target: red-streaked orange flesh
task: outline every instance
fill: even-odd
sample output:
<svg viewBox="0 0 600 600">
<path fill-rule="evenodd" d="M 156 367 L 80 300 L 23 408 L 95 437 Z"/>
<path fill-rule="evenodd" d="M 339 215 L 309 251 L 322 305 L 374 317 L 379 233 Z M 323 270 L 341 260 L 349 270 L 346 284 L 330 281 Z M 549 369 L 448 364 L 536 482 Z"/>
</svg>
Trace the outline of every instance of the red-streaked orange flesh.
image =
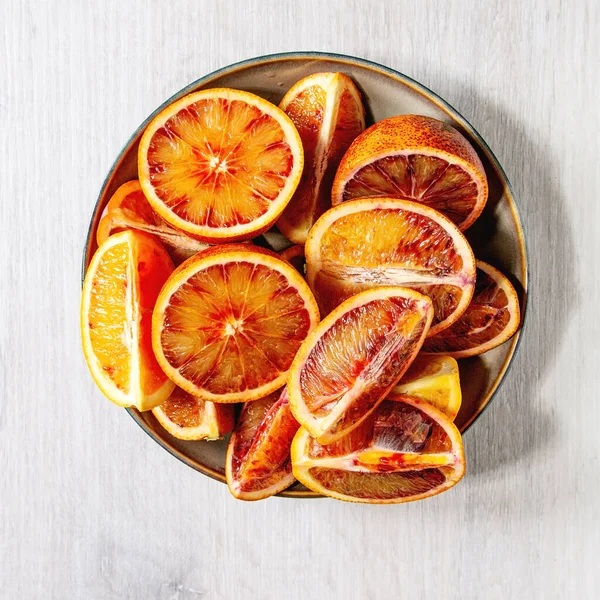
<svg viewBox="0 0 600 600">
<path fill-rule="evenodd" d="M 271 394 L 265 398 L 245 404 L 229 442 L 226 467 L 227 483 L 232 494 L 239 499 L 248 500 L 256 500 L 266 498 L 275 494 L 290 486 L 294 481 L 291 468 L 290 449 L 293 438 L 299 427 L 291 412 L 285 388 Z"/>
</svg>

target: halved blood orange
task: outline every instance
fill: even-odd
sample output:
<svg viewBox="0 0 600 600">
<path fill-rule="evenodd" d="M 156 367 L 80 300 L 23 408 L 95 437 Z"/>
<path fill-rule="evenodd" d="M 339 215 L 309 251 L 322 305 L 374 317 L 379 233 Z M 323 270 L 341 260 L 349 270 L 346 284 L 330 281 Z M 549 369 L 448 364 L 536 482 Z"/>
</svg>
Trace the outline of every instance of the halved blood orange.
<svg viewBox="0 0 600 600">
<path fill-rule="evenodd" d="M 229 489 L 236 498 L 244 500 L 260 500 L 276 494 L 290 486 L 294 481 L 291 464 L 290 449 L 293 438 L 299 428 L 299 424 L 292 415 L 285 388 L 262 399 L 245 404 L 229 442 L 226 461 L 226 476 Z"/>
<path fill-rule="evenodd" d="M 219 88 L 192 93 L 166 107 L 148 125 L 139 144 L 138 167 L 141 186 L 150 203 L 159 215 L 176 228 L 209 243 L 248 239 L 268 229 L 276 220 L 292 196 L 301 177 L 303 166 L 303 152 L 301 140 L 294 125 L 284 112 L 264 99 L 245 91 Z"/>
<path fill-rule="evenodd" d="M 165 375 L 154 357 L 151 341 L 151 313 L 161 288 L 173 270 L 173 264 L 165 249 L 153 236 L 137 231 L 129 230 L 114 235 L 98 248 L 90 264 L 84 281 L 80 314 L 83 349 L 86 361 L 95 382 L 107 398 L 120 406 L 134 406 L 141 410 L 148 410 L 164 402 L 172 392 L 174 385 Z"/>
<path fill-rule="evenodd" d="M 299 245 L 295 245 L 287 248 L 280 253 L 281 257 L 291 263 L 303 277 L 305 273 L 306 258 L 305 260 L 304 246 Z"/>
<path fill-rule="evenodd" d="M 331 206 L 331 190 L 335 174 L 342 157 L 352 142 L 365 128 L 365 116 L 360 94 L 352 80 L 343 73 L 315 73 L 297 82 L 285 95 L 279 106 L 291 119 L 297 128 L 303 143 L 305 162 L 303 174 L 295 194 L 277 221 L 278 228 L 289 240 L 297 244 L 304 244 L 310 229 L 319 216 Z"/>
<path fill-rule="evenodd" d="M 165 284 L 157 301 L 153 316 L 153 346 L 157 359 L 167 375 L 184 390 L 203 399 L 218 402 L 241 402 L 259 399 L 283 386 L 293 359 L 302 342 L 319 321 L 318 307 L 306 282 L 290 264 L 271 251 L 245 244 L 231 244 L 212 247 L 190 258 L 177 269 Z"/>
<path fill-rule="evenodd" d="M 198 398 L 186 392 L 177 386 L 170 397 L 162 404 L 152 410 L 154 416 L 164 429 L 174 437 L 184 440 L 214 440 L 219 439 L 232 430 L 235 424 L 235 406 L 228 404 L 218 404 Z"/>
<path fill-rule="evenodd" d="M 440 213 L 422 204 L 405 200 L 379 198 L 356 200 L 339 205 L 326 212 L 313 227 L 306 244 L 307 278 L 323 314 L 327 313 L 344 299 L 359 291 L 377 286 L 400 286 L 409 287 L 429 296 L 433 302 L 435 315 L 429 336 L 450 326 L 466 309 L 472 297 L 475 280 L 475 260 L 469 244 L 456 226 Z"/>
<path fill-rule="evenodd" d="M 512 337 L 518 329 L 520 321 L 519 299 L 514 287 L 504 275 L 492 266 L 482 261 L 477 261 L 475 292 L 467 309 L 451 327 L 428 339 L 423 349 L 427 352 L 440 352 L 458 358 L 462 358 L 481 354 L 498 346 Z"/>
<path fill-rule="evenodd" d="M 179 262 L 208 247 L 208 245 L 188 236 L 172 227 L 153 210 L 145 196 L 138 180 L 132 180 L 121 185 L 116 191 L 108 202 L 97 228 L 97 242 L 99 246 L 114 233 L 128 229 L 135 229 L 155 235 L 167 248 L 173 259 Z"/>
<path fill-rule="evenodd" d="M 429 117 L 417 115 L 401 115 L 382 120 L 369 128 L 355 140 L 342 159 L 333 184 L 332 197 L 333 205 L 360 197 L 396 197 L 421 202 L 443 213 L 462 230 L 468 229 L 481 213 L 487 200 L 488 192 L 487 180 L 482 163 L 473 147 L 456 129 L 445 123 Z"/>
<path fill-rule="evenodd" d="M 292 411 L 297 420 L 321 443 L 328 444 L 342 437 L 360 424 L 386 396 L 402 376 L 418 352 L 428 331 L 433 315 L 431 300 L 422 294 L 406 288 L 388 287 L 368 290 L 348 299 L 324 319 L 302 345 L 293 363 L 288 381 L 288 391 Z"/>
<path fill-rule="evenodd" d="M 439 355 L 425 355 L 420 353 L 397 384 L 388 395 L 388 399 L 394 399 L 400 396 L 408 395 L 430 403 L 446 415 L 452 422 L 458 413 L 462 400 L 462 395 L 458 365 L 455 359 L 449 356 Z"/>
<path fill-rule="evenodd" d="M 311 437 L 306 429 L 300 428 L 292 443 L 291 453 L 294 476 L 307 487 L 315 492 L 341 500 L 365 503 L 382 504 L 401 503 L 427 498 L 447 490 L 457 484 L 465 473 L 465 460 L 461 436 L 455 425 L 442 413 L 434 407 L 417 399 L 406 396 L 397 401 L 384 401 L 362 425 L 344 438 L 325 447 Z"/>
</svg>

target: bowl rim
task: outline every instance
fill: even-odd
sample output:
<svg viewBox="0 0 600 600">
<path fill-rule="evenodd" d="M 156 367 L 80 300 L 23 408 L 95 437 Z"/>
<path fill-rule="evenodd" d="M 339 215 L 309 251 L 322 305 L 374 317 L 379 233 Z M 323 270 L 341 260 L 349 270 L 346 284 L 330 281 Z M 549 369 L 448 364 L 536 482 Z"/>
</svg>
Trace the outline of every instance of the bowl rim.
<svg viewBox="0 0 600 600">
<path fill-rule="evenodd" d="M 522 261 L 521 284 L 523 291 L 520 328 L 510 341 L 511 346 L 508 354 L 492 387 L 482 399 L 479 410 L 461 427 L 461 434 L 465 433 L 485 411 L 494 399 L 514 362 L 519 349 L 526 322 L 526 317 L 530 294 L 529 285 L 530 276 L 527 243 L 523 224 L 511 182 L 499 161 L 487 143 L 470 122 L 449 103 L 426 86 L 401 72 L 371 60 L 344 54 L 318 51 L 292 51 L 262 55 L 233 63 L 215 70 L 191 82 L 173 94 L 152 112 L 135 130 L 129 137 L 109 169 L 93 207 L 84 246 L 81 273 L 82 286 L 90 258 L 94 226 L 98 211 L 107 189 L 131 146 L 154 117 L 168 105 L 214 79 L 253 66 L 286 60 L 303 60 L 328 61 L 357 66 L 382 74 L 411 88 L 431 101 L 460 124 L 479 145 L 496 171 L 505 189 L 505 195 L 516 224 Z M 226 483 L 225 477 L 219 472 L 192 460 L 164 439 L 158 436 L 135 408 L 126 408 L 128 413 L 147 435 L 173 456 L 191 468 L 221 483 Z M 288 489 L 276 495 L 291 498 L 323 498 L 319 494 L 303 489 Z"/>
</svg>

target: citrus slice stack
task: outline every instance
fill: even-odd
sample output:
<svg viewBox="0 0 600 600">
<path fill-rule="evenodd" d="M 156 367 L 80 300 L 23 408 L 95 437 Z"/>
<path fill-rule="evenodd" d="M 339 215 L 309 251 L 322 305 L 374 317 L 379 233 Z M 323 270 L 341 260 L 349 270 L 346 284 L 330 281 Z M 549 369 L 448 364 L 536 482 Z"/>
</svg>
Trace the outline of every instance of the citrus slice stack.
<svg viewBox="0 0 600 600">
<path fill-rule="evenodd" d="M 163 109 L 148 125 L 141 139 L 138 156 L 139 179 L 143 190 L 154 210 L 171 225 L 203 241 L 212 242 L 248 239 L 266 230 L 275 222 L 295 191 L 303 170 L 303 152 L 301 140 L 293 123 L 278 107 L 251 93 L 232 89 L 216 88 L 189 94 Z"/>
<path fill-rule="evenodd" d="M 388 395 L 388 399 L 394 399 L 400 396 L 408 395 L 429 403 L 445 414 L 453 422 L 458 413 L 462 400 L 459 371 L 457 361 L 449 356 L 425 355 L 419 354 L 398 383 Z"/>
<path fill-rule="evenodd" d="M 300 183 L 292 199 L 277 221 L 278 228 L 289 240 L 297 244 L 304 244 L 310 229 L 319 216 L 331 206 L 331 190 L 335 173 L 342 157 L 352 142 L 365 128 L 365 115 L 359 91 L 349 77 L 341 73 L 317 73 L 300 80 L 286 93 L 279 107 L 286 112 L 298 129 L 304 147 L 305 165 Z"/>
<path fill-rule="evenodd" d="M 324 319 L 302 345 L 294 360 L 288 382 L 288 391 L 292 411 L 297 420 L 316 438 L 322 443 L 328 444 L 342 437 L 360 424 L 386 396 L 402 376 L 418 352 L 428 331 L 433 315 L 430 299 L 410 289 L 390 287 L 365 291 L 347 300 Z"/>
<path fill-rule="evenodd" d="M 430 117 L 415 115 L 400 115 L 383 120 L 371 126 L 353 142 L 341 162 L 334 181 L 332 193 L 333 205 L 360 197 L 394 197 L 418 201 L 442 212 L 462 230 L 467 229 L 481 213 L 487 200 L 488 192 L 487 180 L 482 163 L 471 144 L 454 127 Z"/>
<path fill-rule="evenodd" d="M 233 405 L 225 404 L 218 404 L 202 400 L 186 392 L 177 386 L 170 397 L 163 403 L 152 410 L 154 416 L 164 429 L 174 437 L 184 440 L 214 440 L 219 439 L 232 430 L 235 424 L 235 409 Z"/>
<path fill-rule="evenodd" d="M 311 437 L 306 429 L 300 428 L 293 441 L 291 451 L 294 476 L 307 487 L 315 492 L 341 500 L 377 504 L 399 503 L 423 499 L 450 489 L 463 477 L 465 470 L 464 450 L 460 433 L 451 421 L 435 407 L 406 395 L 401 401 L 384 401 L 364 424 L 344 438 L 325 447 Z"/>
<path fill-rule="evenodd" d="M 306 244 L 307 280 L 324 315 L 346 298 L 359 291 L 377 286 L 400 286 L 409 287 L 429 296 L 433 302 L 435 317 L 429 336 L 450 326 L 466 309 L 472 297 L 475 280 L 475 260 L 469 244 L 456 226 L 440 213 L 422 204 L 405 200 L 380 198 L 356 200 L 339 205 L 326 212 L 313 227 Z"/>
<path fill-rule="evenodd" d="M 300 245 L 295 245 L 287 248 L 280 253 L 281 257 L 291 263 L 294 267 L 300 274 L 304 276 L 305 272 L 305 267 L 306 263 L 304 251 L 304 247 Z"/>
<path fill-rule="evenodd" d="M 128 229 L 135 229 L 153 234 L 169 248 L 172 257 L 179 262 L 208 247 L 207 244 L 198 241 L 173 228 L 152 209 L 142 190 L 138 180 L 133 180 L 125 183 L 118 188 L 109 201 L 98 225 L 97 234 L 97 242 L 100 246 L 111 234 Z"/>
<path fill-rule="evenodd" d="M 158 360 L 167 375 L 184 390 L 203 399 L 218 402 L 244 402 L 258 399 L 283 386 L 293 359 L 302 342 L 319 321 L 318 308 L 308 285 L 293 267 L 273 252 L 245 244 L 233 244 L 212 247 L 187 260 L 171 276 L 161 291 L 153 313 L 153 347 Z"/>
<path fill-rule="evenodd" d="M 129 230 L 111 236 L 96 252 L 89 266 L 84 282 L 80 315 L 83 349 L 86 361 L 95 382 L 107 398 L 120 406 L 134 406 L 141 410 L 148 410 L 160 404 L 168 398 L 175 386 L 165 375 L 154 357 L 151 342 L 151 319 L 152 309 L 162 286 L 173 270 L 173 263 L 161 244 L 153 236 L 137 231 Z"/>
<path fill-rule="evenodd" d="M 291 442 L 300 426 L 291 413 L 286 391 L 274 392 L 265 398 L 245 404 L 229 442 L 226 461 L 226 476 L 229 489 L 236 498 L 246 500 L 260 500 L 276 494 L 290 486 L 294 481 L 291 464 L 290 453 Z"/>
<path fill-rule="evenodd" d="M 510 281 L 494 267 L 482 261 L 477 261 L 476 283 L 474 296 L 465 312 L 451 327 L 440 333 L 431 337 L 424 346 L 425 352 L 440 352 L 458 358 L 462 358 L 481 354 L 498 346 L 512 337 L 518 329 L 520 321 L 520 313 L 518 296 Z"/>
</svg>

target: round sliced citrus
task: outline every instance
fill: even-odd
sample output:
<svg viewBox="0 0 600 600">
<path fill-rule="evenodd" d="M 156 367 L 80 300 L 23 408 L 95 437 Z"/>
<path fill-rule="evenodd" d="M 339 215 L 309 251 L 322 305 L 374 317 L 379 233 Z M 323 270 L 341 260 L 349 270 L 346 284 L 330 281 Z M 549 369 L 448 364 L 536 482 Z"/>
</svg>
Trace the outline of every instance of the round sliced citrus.
<svg viewBox="0 0 600 600">
<path fill-rule="evenodd" d="M 303 152 L 301 140 L 294 125 L 284 112 L 264 99 L 244 91 L 219 88 L 192 93 L 166 107 L 150 122 L 140 141 L 138 163 L 140 183 L 148 200 L 157 213 L 173 226 L 203 241 L 212 242 L 248 239 L 268 229 L 276 220 L 292 196 L 301 177 L 303 166 Z"/>
<path fill-rule="evenodd" d="M 306 263 L 304 251 L 304 247 L 300 245 L 295 245 L 289 247 L 281 252 L 280 255 L 284 260 L 286 260 L 292 264 L 300 274 L 304 276 L 305 272 L 305 267 Z"/>
<path fill-rule="evenodd" d="M 377 504 L 402 503 L 431 497 L 453 487 L 463 477 L 465 470 L 464 450 L 460 433 L 454 424 L 442 413 L 431 405 L 406 395 L 401 401 L 384 401 L 364 424 L 344 438 L 325 447 L 311 437 L 306 429 L 300 428 L 292 443 L 291 453 L 294 476 L 307 487 L 315 492 L 341 500 Z"/>
<path fill-rule="evenodd" d="M 173 270 L 173 263 L 163 246 L 153 236 L 137 231 L 129 230 L 113 235 L 99 247 L 91 261 L 84 282 L 80 315 L 83 349 L 86 361 L 95 382 L 107 398 L 120 406 L 134 406 L 141 410 L 148 410 L 164 402 L 172 392 L 174 385 L 165 375 L 154 357 L 151 341 L 151 314 L 161 288 Z"/>
<path fill-rule="evenodd" d="M 135 229 L 153 234 L 165 244 L 173 259 L 179 262 L 208 247 L 208 245 L 188 236 L 172 227 L 153 210 L 145 196 L 138 180 L 132 180 L 121 185 L 112 196 L 105 209 L 97 229 L 97 242 L 99 246 L 113 233 L 129 229 Z"/>
<path fill-rule="evenodd" d="M 398 383 L 388 395 L 388 399 L 394 399 L 400 396 L 408 395 L 430 403 L 447 416 L 450 420 L 454 420 L 461 406 L 462 398 L 458 365 L 455 359 L 449 356 L 438 355 L 427 355 L 419 354 Z"/>
<path fill-rule="evenodd" d="M 297 420 L 321 443 L 330 443 L 342 437 L 360 424 L 386 396 L 402 376 L 418 352 L 428 331 L 433 315 L 431 299 L 407 288 L 389 287 L 368 290 L 348 299 L 324 319 L 302 345 L 293 363 L 288 381 L 288 391 L 292 411 Z"/>
<path fill-rule="evenodd" d="M 402 115 L 382 120 L 370 127 L 354 141 L 342 159 L 333 184 L 332 197 L 333 205 L 360 197 L 394 197 L 413 200 L 423 203 L 443 213 L 462 230 L 468 229 L 481 213 L 488 198 L 488 183 L 482 163 L 472 145 L 454 127 L 430 117 L 415 115 Z"/>
<path fill-rule="evenodd" d="M 450 326 L 466 309 L 472 297 L 475 280 L 475 261 L 471 248 L 462 233 L 442 214 L 422 204 L 399 199 L 379 198 L 357 200 L 339 205 L 326 212 L 313 227 L 305 246 L 307 281 L 313 290 L 323 315 L 327 313 L 344 299 L 359 291 L 381 285 L 409 287 L 429 296 L 433 302 L 435 315 L 429 336 Z"/>
<path fill-rule="evenodd" d="M 304 148 L 305 167 L 298 187 L 291 200 L 277 221 L 278 228 L 289 240 L 297 244 L 304 244 L 310 229 L 319 216 L 331 206 L 331 190 L 335 174 L 342 157 L 352 142 L 365 128 L 365 115 L 359 91 L 349 77 L 341 73 L 317 73 L 300 80 L 285 95 L 279 106 L 291 119 L 298 129 Z"/>
<path fill-rule="evenodd" d="M 276 494 L 290 486 L 294 481 L 291 464 L 290 453 L 291 442 L 300 426 L 291 413 L 286 391 L 274 392 L 265 398 L 245 404 L 229 442 L 226 461 L 226 476 L 229 489 L 236 498 L 244 500 L 257 500 L 266 498 Z"/>
<path fill-rule="evenodd" d="M 198 398 L 186 392 L 177 386 L 170 397 L 163 403 L 152 410 L 153 414 L 162 427 L 174 437 L 184 440 L 214 440 L 219 439 L 232 430 L 235 424 L 235 406 L 227 404 L 218 404 Z"/>
<path fill-rule="evenodd" d="M 520 325 L 520 313 L 518 296 L 513 286 L 507 278 L 495 268 L 482 261 L 477 261 L 475 292 L 467 309 L 451 327 L 428 339 L 424 347 L 425 352 L 440 352 L 456 358 L 462 358 L 481 354 L 502 344 L 514 335 Z"/>
<path fill-rule="evenodd" d="M 319 321 L 318 307 L 306 282 L 290 264 L 271 251 L 245 244 L 230 244 L 210 248 L 188 259 L 171 276 L 161 291 L 153 315 L 153 347 L 158 360 L 167 375 L 184 390 L 203 399 L 218 402 L 244 402 L 258 399 L 283 386 L 293 359 L 302 342 Z"/>
</svg>

